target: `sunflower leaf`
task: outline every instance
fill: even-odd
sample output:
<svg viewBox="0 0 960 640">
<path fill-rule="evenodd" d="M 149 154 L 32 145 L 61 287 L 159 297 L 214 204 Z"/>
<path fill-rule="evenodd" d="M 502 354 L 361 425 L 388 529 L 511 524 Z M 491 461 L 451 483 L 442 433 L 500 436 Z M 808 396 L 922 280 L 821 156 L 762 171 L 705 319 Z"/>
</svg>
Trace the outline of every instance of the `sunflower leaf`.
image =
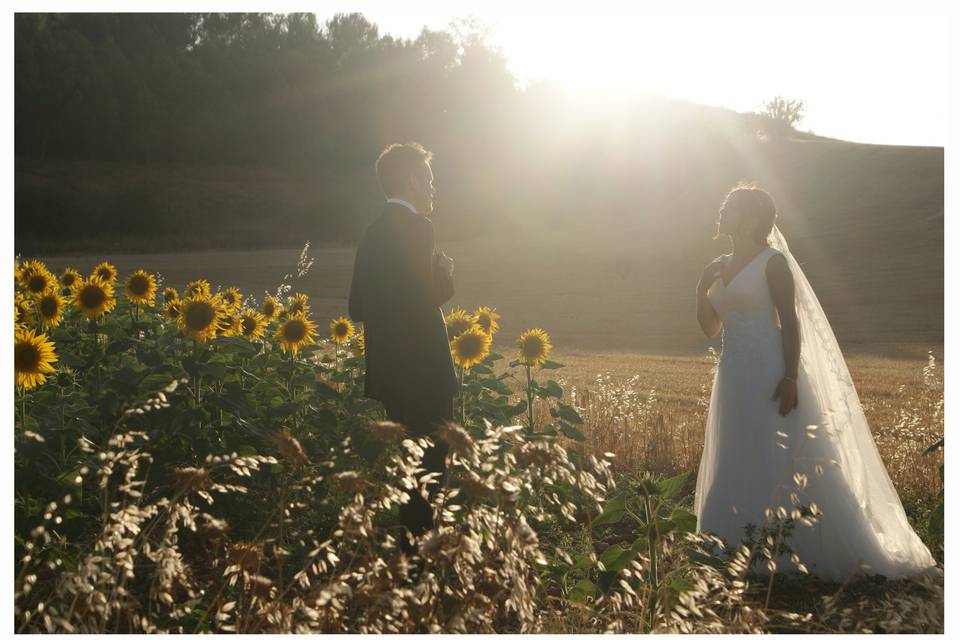
<svg viewBox="0 0 960 640">
<path fill-rule="evenodd" d="M 662 480 L 658 484 L 658 494 L 664 499 L 669 499 L 678 493 L 686 483 L 690 473 L 684 473 L 673 477 Z"/>
<path fill-rule="evenodd" d="M 199 373 L 205 377 L 216 379 L 220 379 L 226 374 L 227 368 L 226 364 L 219 362 L 209 362 L 202 364 L 199 368 Z"/>
<path fill-rule="evenodd" d="M 572 601 L 582 603 L 589 597 L 596 597 L 598 591 L 596 585 L 588 579 L 581 579 L 571 590 L 568 595 L 568 598 Z"/>
<path fill-rule="evenodd" d="M 578 425 L 583 424 L 583 420 L 577 411 L 571 406 L 563 403 L 559 403 L 555 415 L 551 409 L 551 412 L 554 416 L 573 424 Z"/>
<path fill-rule="evenodd" d="M 549 379 L 545 387 L 541 387 L 545 397 L 554 397 L 558 399 L 562 398 L 563 394 L 563 389 L 555 380 Z"/>
<path fill-rule="evenodd" d="M 626 511 L 626 493 L 621 493 L 608 502 L 600 516 L 593 520 L 592 525 L 599 526 L 615 524 L 621 521 Z"/>
<path fill-rule="evenodd" d="M 675 525 L 678 530 L 683 532 L 692 533 L 696 530 L 697 520 L 696 516 L 690 512 L 680 508 L 675 508 L 671 514 L 670 519 Z"/>
<path fill-rule="evenodd" d="M 603 563 L 604 568 L 609 571 L 619 571 L 623 566 L 616 567 L 615 563 L 620 557 L 626 549 L 621 544 L 617 543 L 611 545 L 604 550 L 599 559 L 599 562 Z"/>
<path fill-rule="evenodd" d="M 512 394 L 512 390 L 499 379 L 485 378 L 481 380 L 481 385 L 486 388 L 496 392 L 504 396 L 508 396 Z"/>
<path fill-rule="evenodd" d="M 568 438 L 581 442 L 587 441 L 583 433 L 571 425 L 561 420 L 560 425 L 560 432 Z"/>
<path fill-rule="evenodd" d="M 340 398 L 340 394 L 332 387 L 323 382 L 316 380 L 314 383 L 313 389 L 318 398 L 328 400 L 337 400 Z"/>
</svg>

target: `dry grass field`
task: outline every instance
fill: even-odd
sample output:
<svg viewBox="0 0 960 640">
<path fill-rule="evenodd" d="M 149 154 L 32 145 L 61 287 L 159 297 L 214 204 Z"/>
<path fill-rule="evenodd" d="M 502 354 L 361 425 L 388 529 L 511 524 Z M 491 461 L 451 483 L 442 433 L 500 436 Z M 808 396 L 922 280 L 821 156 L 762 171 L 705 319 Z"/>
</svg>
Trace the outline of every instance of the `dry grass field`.
<svg viewBox="0 0 960 640">
<path fill-rule="evenodd" d="M 648 356 L 635 354 L 593 353 L 560 350 L 555 359 L 568 365 L 557 373 L 588 423 L 586 447 L 617 454 L 615 464 L 625 470 L 643 469 L 662 474 L 696 472 L 703 444 L 703 433 L 712 380 L 711 358 Z M 866 356 L 848 357 L 851 373 L 884 462 L 908 510 L 919 497 L 940 491 L 939 467 L 943 453 L 923 456 L 923 451 L 943 435 L 943 404 L 942 362 Z"/>
</svg>

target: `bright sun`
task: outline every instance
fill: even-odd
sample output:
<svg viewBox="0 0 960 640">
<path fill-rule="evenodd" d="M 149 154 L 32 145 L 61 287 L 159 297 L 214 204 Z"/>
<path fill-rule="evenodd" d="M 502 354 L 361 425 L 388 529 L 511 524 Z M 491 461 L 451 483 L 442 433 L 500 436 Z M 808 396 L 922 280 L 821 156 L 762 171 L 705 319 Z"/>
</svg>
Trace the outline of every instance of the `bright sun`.
<svg viewBox="0 0 960 640">
<path fill-rule="evenodd" d="M 889 144 L 944 145 L 946 134 L 947 74 L 950 57 L 948 23 L 943 12 L 923 8 L 839 10 L 770 8 L 759 2 L 749 9 L 703 9 L 682 11 L 649 9 L 628 11 L 601 9 L 602 0 L 586 3 L 587 10 L 496 10 L 492 0 L 484 7 L 473 0 L 446 0 L 443 10 L 385 9 L 378 0 L 335 0 L 320 17 L 321 21 L 338 11 L 359 11 L 379 25 L 381 32 L 415 39 L 423 27 L 442 31 L 455 19 L 472 16 L 491 27 L 489 43 L 501 47 L 520 83 L 541 79 L 559 82 L 588 96 L 631 93 L 638 90 L 741 111 L 753 110 L 776 95 L 802 99 L 807 107 L 800 128 L 851 141 Z"/>
<path fill-rule="evenodd" d="M 623 12 L 602 11 L 492 12 L 478 15 L 492 27 L 491 42 L 501 47 L 520 80 L 550 79 L 578 89 L 614 94 L 643 90 L 740 111 L 754 110 L 776 94 L 803 99 L 808 107 L 801 128 L 854 141 L 943 145 L 947 54 L 944 23 L 934 12 L 746 11 L 647 11 Z"/>
</svg>

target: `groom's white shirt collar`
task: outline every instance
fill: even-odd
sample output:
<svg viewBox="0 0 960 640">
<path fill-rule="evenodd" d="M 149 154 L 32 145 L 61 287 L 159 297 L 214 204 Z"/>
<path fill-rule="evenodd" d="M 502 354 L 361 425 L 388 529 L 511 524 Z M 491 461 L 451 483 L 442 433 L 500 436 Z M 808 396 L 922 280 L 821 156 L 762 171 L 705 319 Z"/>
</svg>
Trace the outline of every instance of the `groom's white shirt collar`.
<svg viewBox="0 0 960 640">
<path fill-rule="evenodd" d="M 399 204 L 406 207 L 414 214 L 418 214 L 417 209 L 410 203 L 402 199 L 398 198 L 388 198 L 386 203 L 392 203 Z"/>
</svg>

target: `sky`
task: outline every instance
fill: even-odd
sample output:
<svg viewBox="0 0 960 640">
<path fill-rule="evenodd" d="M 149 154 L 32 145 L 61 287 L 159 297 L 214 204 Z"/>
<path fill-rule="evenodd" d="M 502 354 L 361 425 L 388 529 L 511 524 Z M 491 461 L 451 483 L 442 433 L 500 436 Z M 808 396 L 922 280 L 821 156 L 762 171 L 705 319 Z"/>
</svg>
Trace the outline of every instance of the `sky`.
<svg viewBox="0 0 960 640">
<path fill-rule="evenodd" d="M 563 8 L 548 11 L 510 10 L 462 0 L 454 0 L 420 9 L 404 4 L 403 11 L 375 1 L 327 2 L 317 17 L 322 21 L 339 12 L 359 11 L 379 26 L 382 33 L 415 38 L 421 28 L 442 29 L 454 19 L 473 15 L 491 28 L 490 43 L 502 49 L 521 84 L 534 79 L 550 79 L 584 91 L 619 93 L 640 90 L 741 111 L 757 110 L 764 101 L 777 95 L 802 99 L 807 107 L 799 128 L 821 135 L 865 143 L 944 146 L 946 138 L 948 46 L 948 19 L 941 10 L 923 4 L 911 11 L 907 3 L 841 11 L 824 9 L 796 11 L 744 6 L 734 10 L 691 9 L 684 11 Z"/>
</svg>

